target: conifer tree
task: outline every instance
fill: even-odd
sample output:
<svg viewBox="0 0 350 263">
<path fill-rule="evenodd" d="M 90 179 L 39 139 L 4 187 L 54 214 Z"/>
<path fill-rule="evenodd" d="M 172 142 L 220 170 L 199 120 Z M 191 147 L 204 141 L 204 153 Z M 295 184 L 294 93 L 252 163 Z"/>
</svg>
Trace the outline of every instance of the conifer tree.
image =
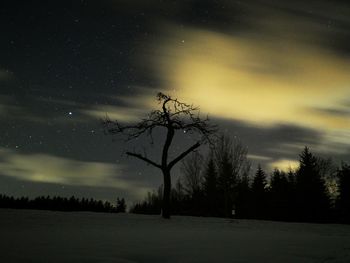
<svg viewBox="0 0 350 263">
<path fill-rule="evenodd" d="M 218 190 L 220 194 L 218 195 L 220 215 L 226 217 L 231 216 L 231 211 L 233 207 L 235 190 L 236 185 L 237 181 L 237 176 L 234 172 L 232 160 L 233 160 L 232 143 L 231 138 L 223 134 L 219 139 L 216 145 L 215 154 L 215 160 L 217 165 L 218 179 Z"/>
<path fill-rule="evenodd" d="M 292 186 L 287 177 L 286 173 L 277 169 L 275 169 L 272 175 L 270 186 L 270 195 L 269 197 L 270 209 L 269 213 L 273 218 L 281 220 L 285 220 L 289 218 L 292 206 Z"/>
<path fill-rule="evenodd" d="M 265 214 L 265 210 L 267 209 L 266 196 L 266 187 L 267 183 L 266 179 L 266 175 L 265 173 L 259 164 L 253 180 L 252 187 L 252 196 L 253 202 L 252 207 L 253 211 L 252 212 L 254 217 L 257 218 L 263 218 Z"/>
<path fill-rule="evenodd" d="M 215 216 L 218 214 L 217 207 L 217 174 L 215 164 L 213 157 L 213 153 L 210 153 L 210 154 L 205 170 L 203 187 L 204 189 L 204 193 L 207 206 L 207 214 L 211 216 Z"/>
<path fill-rule="evenodd" d="M 252 190 L 256 196 L 257 195 L 261 196 L 266 192 L 265 190 L 266 184 L 267 186 L 266 175 L 265 173 L 259 164 L 258 167 L 258 168 L 254 177 L 252 185 Z"/>
<path fill-rule="evenodd" d="M 297 205 L 298 215 L 299 219 L 309 221 L 321 221 L 326 219 L 329 212 L 329 199 L 325 185 L 318 168 L 317 159 L 310 151 L 306 146 L 303 151 L 300 155 L 300 165 L 297 171 L 296 176 L 296 183 Z"/>
<path fill-rule="evenodd" d="M 337 202 L 337 207 L 340 211 L 341 220 L 348 222 L 350 222 L 350 165 L 343 163 L 341 169 L 338 170 L 339 186 L 339 194 Z"/>
<path fill-rule="evenodd" d="M 244 173 L 242 177 L 240 179 L 237 188 L 236 209 L 237 217 L 244 218 L 249 218 L 251 215 L 250 207 L 251 205 L 251 190 L 249 184 L 249 175 L 248 173 Z"/>
<path fill-rule="evenodd" d="M 116 211 L 116 212 L 121 213 L 127 212 L 126 211 L 126 206 L 125 199 L 123 198 L 121 199 L 117 198 Z"/>
</svg>

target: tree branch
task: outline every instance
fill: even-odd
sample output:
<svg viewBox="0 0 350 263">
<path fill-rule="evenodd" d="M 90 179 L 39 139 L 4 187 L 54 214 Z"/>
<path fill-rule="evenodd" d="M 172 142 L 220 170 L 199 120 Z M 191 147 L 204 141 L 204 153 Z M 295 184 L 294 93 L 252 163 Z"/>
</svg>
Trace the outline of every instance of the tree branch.
<svg viewBox="0 0 350 263">
<path fill-rule="evenodd" d="M 196 143 L 190 147 L 185 151 L 175 158 L 175 159 L 170 162 L 168 166 L 170 170 L 177 162 L 178 162 L 185 157 L 190 153 L 200 146 L 201 144 L 202 143 L 198 142 Z"/>
<path fill-rule="evenodd" d="M 141 160 L 145 161 L 145 162 L 154 166 L 161 169 L 162 168 L 161 165 L 160 165 L 145 157 L 140 154 L 130 152 L 126 152 L 127 155 L 132 156 Z"/>
</svg>

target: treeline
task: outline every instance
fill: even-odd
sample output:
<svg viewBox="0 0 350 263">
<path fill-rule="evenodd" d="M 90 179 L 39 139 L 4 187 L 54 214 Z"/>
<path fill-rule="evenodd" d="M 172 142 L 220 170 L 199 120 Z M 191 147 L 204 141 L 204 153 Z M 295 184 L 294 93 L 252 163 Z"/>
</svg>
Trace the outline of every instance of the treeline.
<svg viewBox="0 0 350 263">
<path fill-rule="evenodd" d="M 179 215 L 229 217 L 289 221 L 318 222 L 333 222 L 350 223 L 350 165 L 343 163 L 340 168 L 335 167 L 331 160 L 316 157 L 306 146 L 299 156 L 299 168 L 285 172 L 275 168 L 272 174 L 267 174 L 260 166 L 251 174 L 251 166 L 247 156 L 247 149 L 235 138 L 231 139 L 226 136 L 222 136 L 206 158 L 196 152 L 182 163 L 182 175 L 173 187 L 171 197 L 171 206 L 172 214 Z M 162 193 L 161 188 L 149 194 L 144 201 L 136 204 L 129 210 L 134 213 L 159 214 L 161 209 Z"/>
<path fill-rule="evenodd" d="M 69 198 L 62 197 L 56 196 L 52 197 L 48 196 L 41 196 L 34 199 L 30 199 L 27 197 L 13 198 L 15 197 L 0 194 L 0 208 L 27 209 L 47 210 L 58 211 L 82 211 L 103 212 L 118 213 L 126 211 L 126 204 L 124 198 L 117 198 L 116 204 L 114 205 L 107 201 L 104 202 L 100 200 L 90 199 L 84 198 L 80 199 L 73 196 Z"/>
</svg>

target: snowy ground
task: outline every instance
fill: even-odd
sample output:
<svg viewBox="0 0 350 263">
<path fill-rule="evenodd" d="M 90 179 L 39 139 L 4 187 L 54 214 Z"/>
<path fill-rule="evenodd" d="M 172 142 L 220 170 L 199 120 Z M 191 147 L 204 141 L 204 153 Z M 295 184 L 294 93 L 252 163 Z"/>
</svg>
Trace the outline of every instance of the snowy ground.
<svg viewBox="0 0 350 263">
<path fill-rule="evenodd" d="M 63 212 L 0 209 L 0 262 L 8 263 L 15 262 L 84 262 L 88 263 L 99 262 L 214 262 L 291 262 L 295 263 L 310 262 L 350 262 L 350 226 L 342 225 L 327 225 L 292 223 L 246 220 L 231 220 L 211 218 L 179 217 L 174 217 L 170 220 L 164 220 L 157 216 L 150 216 L 123 214 L 109 214 L 82 212 L 67 213 Z"/>
</svg>

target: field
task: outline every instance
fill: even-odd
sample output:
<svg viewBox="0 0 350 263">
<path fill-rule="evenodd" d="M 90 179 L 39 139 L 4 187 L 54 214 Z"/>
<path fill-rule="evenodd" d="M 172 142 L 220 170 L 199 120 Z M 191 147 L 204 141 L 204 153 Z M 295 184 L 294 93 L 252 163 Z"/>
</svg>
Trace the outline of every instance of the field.
<svg viewBox="0 0 350 263">
<path fill-rule="evenodd" d="M 275 222 L 250 220 L 233 220 L 213 218 L 179 217 L 175 216 L 170 220 L 164 220 L 157 216 L 151 216 L 127 214 L 111 214 L 80 212 L 61 212 L 0 209 L 0 262 L 10 263 L 15 262 L 84 262 L 88 263 L 99 262 L 116 262 L 120 263 L 135 262 L 267 262 L 350 262 L 350 226 L 344 225 L 331 225 Z"/>
</svg>

